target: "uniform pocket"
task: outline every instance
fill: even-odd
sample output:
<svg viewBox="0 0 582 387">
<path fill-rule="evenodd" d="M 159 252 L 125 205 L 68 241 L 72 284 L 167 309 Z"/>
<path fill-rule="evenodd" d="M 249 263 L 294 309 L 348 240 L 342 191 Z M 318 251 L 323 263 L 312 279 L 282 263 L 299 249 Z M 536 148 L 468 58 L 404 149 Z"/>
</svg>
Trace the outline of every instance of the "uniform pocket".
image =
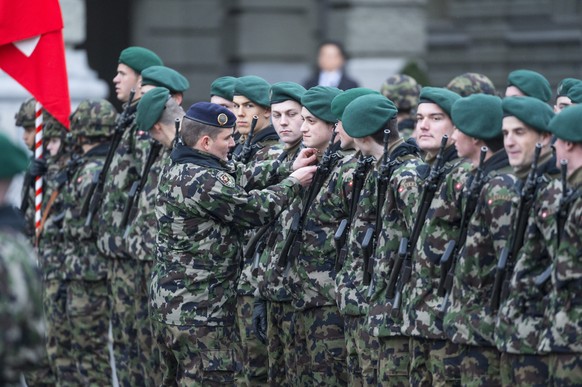
<svg viewBox="0 0 582 387">
<path fill-rule="evenodd" d="M 236 362 L 233 350 L 210 350 L 201 352 L 203 376 L 203 380 L 210 383 L 223 384 L 233 384 L 235 380 L 235 374 L 237 370 L 237 362 Z"/>
</svg>

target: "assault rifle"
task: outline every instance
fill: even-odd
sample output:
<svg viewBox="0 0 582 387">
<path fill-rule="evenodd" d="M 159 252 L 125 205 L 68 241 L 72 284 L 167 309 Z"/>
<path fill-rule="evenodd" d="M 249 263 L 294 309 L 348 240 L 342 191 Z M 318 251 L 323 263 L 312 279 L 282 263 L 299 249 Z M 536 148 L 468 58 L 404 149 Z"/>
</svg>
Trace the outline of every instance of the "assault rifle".
<svg viewBox="0 0 582 387">
<path fill-rule="evenodd" d="M 252 146 L 252 140 L 254 136 L 254 132 L 258 121 L 258 116 L 254 115 L 252 120 L 250 130 L 242 149 L 240 154 L 236 155 L 236 160 L 245 164 L 249 162 L 251 156 Z"/>
</svg>

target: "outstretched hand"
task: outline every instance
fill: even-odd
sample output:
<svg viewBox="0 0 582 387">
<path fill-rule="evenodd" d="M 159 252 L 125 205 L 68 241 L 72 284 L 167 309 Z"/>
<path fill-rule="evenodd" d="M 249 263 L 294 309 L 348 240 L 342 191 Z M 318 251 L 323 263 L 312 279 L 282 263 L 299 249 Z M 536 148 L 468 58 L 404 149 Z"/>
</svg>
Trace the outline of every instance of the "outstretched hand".
<svg viewBox="0 0 582 387">
<path fill-rule="evenodd" d="M 315 164 L 317 161 L 317 149 L 313 148 L 306 148 L 301 150 L 293 164 L 293 170 L 295 171 L 300 168 Z"/>
</svg>

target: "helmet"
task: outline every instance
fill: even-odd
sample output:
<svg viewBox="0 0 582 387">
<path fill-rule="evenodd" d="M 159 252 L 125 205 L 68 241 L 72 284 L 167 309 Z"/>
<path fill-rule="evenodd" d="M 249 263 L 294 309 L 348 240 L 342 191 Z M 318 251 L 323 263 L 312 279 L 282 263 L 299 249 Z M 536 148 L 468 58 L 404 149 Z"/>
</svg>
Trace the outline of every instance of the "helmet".
<svg viewBox="0 0 582 387">
<path fill-rule="evenodd" d="M 403 74 L 395 74 L 397 75 L 390 76 L 382 85 L 380 90 L 383 95 L 395 103 L 399 111 L 409 111 L 415 109 L 418 104 L 420 91 L 421 87 L 414 78 Z"/>
<path fill-rule="evenodd" d="M 491 95 L 497 95 L 495 87 L 491 80 L 485 75 L 477 73 L 465 73 L 452 79 L 448 84 L 446 88 L 464 97 L 474 94 L 479 94 L 479 93 Z"/>
<path fill-rule="evenodd" d="M 64 140 L 68 131 L 65 126 L 64 126 L 49 113 L 43 108 L 43 137 L 49 138 L 52 137 L 59 137 Z"/>
<path fill-rule="evenodd" d="M 34 98 L 30 98 L 21 104 L 19 111 L 15 115 L 15 125 L 23 127 L 35 127 L 35 117 L 36 101 Z"/>
<path fill-rule="evenodd" d="M 77 108 L 72 114 L 70 118 L 71 124 L 71 130 L 77 138 L 79 136 L 88 137 L 108 137 L 112 135 L 115 127 L 115 124 L 118 114 L 115 108 L 109 101 L 103 99 L 101 100 L 85 100 L 81 102 Z"/>
</svg>

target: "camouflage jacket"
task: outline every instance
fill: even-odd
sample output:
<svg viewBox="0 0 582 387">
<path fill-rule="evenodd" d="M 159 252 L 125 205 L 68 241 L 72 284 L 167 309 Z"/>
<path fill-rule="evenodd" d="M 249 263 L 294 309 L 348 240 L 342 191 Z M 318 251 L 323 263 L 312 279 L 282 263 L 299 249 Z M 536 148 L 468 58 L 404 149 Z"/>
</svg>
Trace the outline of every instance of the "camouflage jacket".
<svg viewBox="0 0 582 387">
<path fill-rule="evenodd" d="M 25 230 L 24 222 L 20 214 L 13 208 L 2 206 L 0 210 L 0 329 L 2 333 L 0 343 L 0 386 L 20 386 L 21 373 L 32 369 L 39 364 L 46 357 L 44 337 L 42 292 L 40 275 L 35 260 L 35 255 L 29 242 L 24 234 Z"/>
<path fill-rule="evenodd" d="M 150 298 L 152 309 L 152 317 L 162 322 L 178 325 L 207 325 L 214 326 L 235 324 L 236 285 L 242 261 L 241 256 L 244 230 L 264 225 L 301 192 L 301 187 L 295 178 L 287 178 L 277 185 L 261 191 L 252 189 L 271 179 L 270 173 L 256 174 L 249 180 L 242 177 L 241 164 L 235 165 L 236 170 L 230 169 L 228 165 L 210 155 L 179 145 L 172 153 L 172 164 L 160 179 L 156 204 L 156 214 L 159 226 L 156 263 L 153 269 Z M 275 170 L 279 163 L 273 162 L 270 166 Z M 268 173 L 266 164 L 263 169 Z"/>
<path fill-rule="evenodd" d="M 21 193 L 21 210 L 24 209 L 22 213 L 24 217 L 26 234 L 32 242 L 34 240 L 35 232 L 35 190 L 34 188 L 35 180 L 27 171 L 25 174 L 22 188 Z M 31 157 L 30 161 L 34 160 L 34 157 Z"/>
<path fill-rule="evenodd" d="M 261 152 L 259 156 L 263 159 L 265 154 L 268 150 L 270 148 L 281 144 L 278 136 L 273 126 L 269 125 L 258 132 L 255 132 L 250 144 L 251 148 L 248 160 L 252 162 L 256 160 L 258 156 L 257 153 Z M 243 151 L 245 138 L 241 137 L 239 142 L 233 150 L 233 156 L 238 157 L 241 153 Z"/>
<path fill-rule="evenodd" d="M 402 333 L 408 336 L 415 336 L 432 339 L 444 339 L 445 335 L 442 329 L 442 318 L 441 305 L 444 298 L 437 295 L 437 290 L 440 279 L 440 265 L 432 263 L 440 261 L 448 241 L 458 238 L 458 234 L 461 215 L 461 195 L 465 183 L 470 173 L 471 164 L 457 158 L 455 147 L 450 147 L 445 153 L 445 163 L 444 168 L 448 171 L 442 180 L 432 201 L 412 257 L 412 273 L 409 281 L 404 286 L 402 294 L 402 308 L 403 318 Z"/>
<path fill-rule="evenodd" d="M 98 251 L 96 243 L 96 224 L 85 226 L 86 220 L 81 214 L 84 201 L 92 185 L 92 177 L 103 167 L 103 163 L 111 143 L 107 142 L 99 145 L 90 150 L 79 159 L 67 186 L 63 189 L 64 215 L 63 225 L 65 265 L 63 273 L 65 278 L 71 280 L 82 280 L 95 281 L 107 278 L 107 262 L 105 257 Z"/>
<path fill-rule="evenodd" d="M 464 246 L 460 246 L 454 273 L 453 285 L 444 318 L 444 331 L 454 343 L 478 346 L 494 346 L 493 336 L 496 314 L 490 307 L 490 296 L 493 291 L 497 262 L 503 248 L 507 244 L 511 226 L 511 213 L 515 196 L 515 186 L 517 179 L 512 173 L 505 150 L 500 150 L 483 164 L 485 183 L 481 189 L 467 227 L 467 234 Z M 466 211 L 468 197 L 464 195 L 463 211 Z M 469 181 L 465 187 L 465 192 L 471 186 Z"/>
<path fill-rule="evenodd" d="M 302 144 L 300 140 L 299 142 L 290 146 L 286 144 L 280 142 L 271 146 L 263 148 L 256 152 L 253 162 L 258 162 L 266 160 L 272 160 L 276 159 L 281 158 L 285 160 L 294 160 L 297 155 L 302 148 Z"/>
</svg>

